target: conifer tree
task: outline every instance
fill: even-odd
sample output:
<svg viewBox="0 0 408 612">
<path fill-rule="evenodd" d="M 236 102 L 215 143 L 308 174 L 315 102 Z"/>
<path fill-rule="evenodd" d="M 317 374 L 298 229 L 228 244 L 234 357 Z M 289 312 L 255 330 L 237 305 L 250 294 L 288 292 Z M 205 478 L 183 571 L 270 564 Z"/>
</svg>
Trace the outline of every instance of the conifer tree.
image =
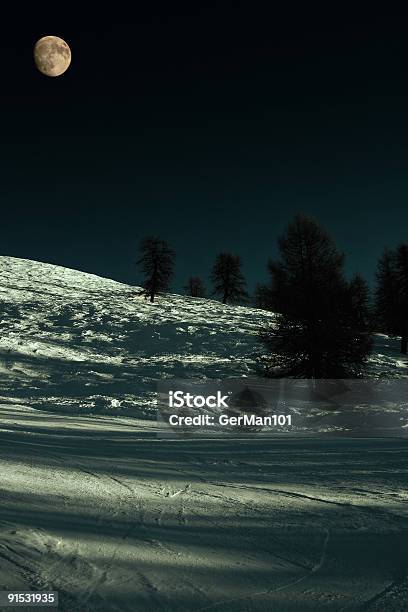
<svg viewBox="0 0 408 612">
<path fill-rule="evenodd" d="M 375 310 L 377 322 L 381 331 L 387 334 L 401 337 L 401 353 L 407 354 L 408 342 L 408 244 L 401 244 L 395 251 L 385 250 L 379 261 L 377 271 L 376 306 Z"/>
<path fill-rule="evenodd" d="M 184 289 L 187 295 L 194 297 L 205 297 L 205 288 L 204 283 L 201 277 L 195 276 L 191 276 L 188 280 L 186 285 Z"/>
<path fill-rule="evenodd" d="M 360 329 L 354 301 L 360 303 L 354 293 L 357 282 L 352 285 L 345 280 L 343 269 L 344 258 L 328 234 L 315 220 L 298 214 L 279 241 L 280 260 L 268 263 L 272 278 L 271 291 L 278 314 L 276 323 L 262 330 L 261 340 L 269 353 L 260 358 L 266 376 L 320 378 L 348 378 L 362 375 L 371 344 L 370 335 Z"/>
<path fill-rule="evenodd" d="M 401 244 L 396 251 L 396 283 L 397 287 L 398 321 L 398 333 L 401 337 L 401 353 L 407 354 L 408 344 L 408 244 Z"/>
<path fill-rule="evenodd" d="M 375 316 L 379 331 L 389 335 L 397 335 L 397 307 L 396 262 L 395 252 L 386 248 L 378 262 L 376 276 L 377 283 L 375 297 Z"/>
<path fill-rule="evenodd" d="M 144 276 L 143 286 L 145 298 L 149 298 L 153 303 L 155 296 L 169 288 L 171 278 L 173 274 L 175 259 L 175 253 L 164 240 L 154 237 L 147 237 L 141 242 L 139 250 L 141 256 L 137 263 L 142 269 Z"/>
<path fill-rule="evenodd" d="M 256 308 L 267 310 L 273 310 L 273 297 L 271 293 L 270 287 L 266 284 L 258 283 L 255 288 L 254 297 L 254 304 Z"/>
<path fill-rule="evenodd" d="M 224 252 L 218 255 L 214 264 L 211 277 L 214 287 L 213 294 L 221 297 L 223 303 L 237 303 L 246 301 L 248 297 L 245 280 L 241 270 L 241 261 L 239 256 Z"/>
<path fill-rule="evenodd" d="M 349 283 L 351 314 L 354 318 L 353 323 L 360 332 L 367 332 L 370 330 L 372 318 L 372 313 L 370 307 L 370 300 L 369 298 L 370 294 L 368 285 L 361 275 L 355 274 Z"/>
</svg>

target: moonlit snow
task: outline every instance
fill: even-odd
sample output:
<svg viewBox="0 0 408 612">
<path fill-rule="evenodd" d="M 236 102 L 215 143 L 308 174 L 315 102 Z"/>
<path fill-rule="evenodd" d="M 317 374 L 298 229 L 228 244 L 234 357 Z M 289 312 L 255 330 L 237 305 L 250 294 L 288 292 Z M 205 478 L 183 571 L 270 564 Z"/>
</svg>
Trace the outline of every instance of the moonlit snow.
<svg viewBox="0 0 408 612">
<path fill-rule="evenodd" d="M 261 611 L 294 612 L 337 611 L 401 612 L 407 609 L 408 586 L 406 552 L 408 545 L 407 438 L 301 438 L 291 437 L 170 440 L 156 436 L 160 426 L 155 417 L 155 383 L 162 378 L 212 378 L 253 375 L 258 328 L 275 315 L 249 308 L 226 306 L 214 301 L 167 295 L 150 304 L 141 297 L 137 288 L 62 267 L 0 256 L 0 496 L 0 590 L 57 590 L 62 612 L 89 611 L 248 612 Z M 406 377 L 406 359 L 398 354 L 398 341 L 378 335 L 370 367 L 374 376 Z"/>
</svg>

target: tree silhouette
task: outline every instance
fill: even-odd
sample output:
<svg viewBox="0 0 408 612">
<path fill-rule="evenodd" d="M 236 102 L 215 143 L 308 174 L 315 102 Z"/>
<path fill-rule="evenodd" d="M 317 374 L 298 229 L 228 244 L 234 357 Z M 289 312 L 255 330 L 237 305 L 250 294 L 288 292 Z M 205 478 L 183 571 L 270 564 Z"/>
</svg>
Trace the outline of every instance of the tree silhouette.
<svg viewBox="0 0 408 612">
<path fill-rule="evenodd" d="M 407 354 L 408 342 L 408 244 L 401 244 L 398 248 L 396 254 L 396 282 L 398 290 L 397 298 L 398 308 L 398 317 L 399 333 L 401 336 L 401 353 Z"/>
<path fill-rule="evenodd" d="M 312 219 L 298 214 L 279 241 L 280 261 L 269 263 L 269 270 L 272 276 L 271 293 L 278 314 L 276 323 L 263 329 L 260 336 L 261 340 L 270 353 L 259 358 L 266 376 L 281 376 L 316 378 L 344 378 L 361 376 L 371 346 L 371 340 L 365 328 L 361 330 L 357 305 L 361 306 L 362 296 L 357 297 L 357 287 L 363 293 L 360 281 L 346 282 L 343 271 L 343 257 L 326 231 Z"/>
<path fill-rule="evenodd" d="M 408 244 L 401 244 L 397 249 L 393 251 L 386 249 L 383 254 L 378 263 L 377 272 L 376 303 L 375 311 L 376 315 L 376 320 L 379 325 L 380 330 L 389 335 L 401 336 L 401 353 L 407 354 L 408 340 Z"/>
<path fill-rule="evenodd" d="M 271 290 L 269 286 L 265 284 L 258 283 L 255 288 L 254 297 L 254 304 L 256 308 L 267 310 L 273 310 L 273 298 Z"/>
<path fill-rule="evenodd" d="M 375 313 L 376 321 L 380 331 L 389 335 L 397 335 L 397 299 L 396 258 L 395 253 L 386 248 L 378 262 L 376 276 L 377 284 L 375 298 Z"/>
<path fill-rule="evenodd" d="M 205 297 L 205 288 L 203 280 L 199 277 L 190 276 L 188 280 L 186 285 L 184 289 L 187 295 L 194 297 Z"/>
<path fill-rule="evenodd" d="M 141 243 L 139 249 L 141 256 L 137 263 L 142 269 L 144 276 L 143 284 L 145 299 L 150 298 L 150 302 L 154 302 L 154 298 L 157 294 L 167 290 L 169 287 L 170 281 L 173 274 L 175 258 L 175 253 L 164 240 L 154 237 L 147 237 Z"/>
<path fill-rule="evenodd" d="M 361 332 L 367 332 L 371 329 L 372 315 L 370 307 L 370 300 L 369 298 L 370 294 L 368 284 L 359 274 L 355 274 L 351 280 L 349 286 L 351 305 L 351 315 L 353 318 L 353 326 Z"/>
<path fill-rule="evenodd" d="M 243 275 L 241 271 L 241 260 L 238 256 L 228 253 L 222 253 L 217 256 L 213 269 L 211 278 L 214 286 L 213 294 L 221 296 L 223 303 L 234 303 L 246 301 L 248 297 L 246 290 L 246 283 Z"/>
</svg>

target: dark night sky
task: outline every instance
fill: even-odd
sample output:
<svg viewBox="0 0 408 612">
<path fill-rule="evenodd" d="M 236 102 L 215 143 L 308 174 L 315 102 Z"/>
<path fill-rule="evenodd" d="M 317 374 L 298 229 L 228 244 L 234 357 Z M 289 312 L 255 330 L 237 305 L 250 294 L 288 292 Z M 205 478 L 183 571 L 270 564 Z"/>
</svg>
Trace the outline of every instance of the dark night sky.
<svg viewBox="0 0 408 612">
<path fill-rule="evenodd" d="M 0 61 L 1 138 L 0 143 L 1 194 L 0 253 L 61 264 L 135 284 L 140 279 L 134 265 L 138 241 L 151 233 L 169 240 L 178 254 L 174 289 L 179 290 L 190 273 L 206 276 L 217 252 L 228 249 L 241 255 L 250 287 L 266 277 L 266 260 L 276 254 L 276 239 L 296 211 L 313 215 L 327 227 L 347 257 L 347 272 L 359 271 L 372 280 L 377 258 L 384 246 L 408 240 L 408 27 L 399 14 L 389 18 L 383 14 L 301 13 L 293 7 L 286 13 L 265 9 L 273 3 L 235 2 L 156 3 L 133 14 L 113 9 L 88 16 L 83 11 L 68 15 L 37 12 L 22 25 L 20 15 L 3 16 Z M 66 75 L 55 79 L 44 77 L 34 67 L 31 51 L 36 40 L 47 33 L 61 36 L 70 44 L 74 58 Z"/>
</svg>

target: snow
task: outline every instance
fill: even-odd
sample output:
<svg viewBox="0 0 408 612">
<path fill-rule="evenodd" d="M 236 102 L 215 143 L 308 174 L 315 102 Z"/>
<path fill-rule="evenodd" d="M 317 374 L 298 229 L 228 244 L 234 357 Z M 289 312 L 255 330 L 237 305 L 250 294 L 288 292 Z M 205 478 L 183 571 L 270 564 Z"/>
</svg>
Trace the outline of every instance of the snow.
<svg viewBox="0 0 408 612">
<path fill-rule="evenodd" d="M 16 311 L 0 323 L 0 476 L 0 590 L 51 589 L 60 592 L 60 611 L 143 611 L 286 612 L 345 611 L 394 612 L 406 610 L 408 587 L 406 552 L 408 541 L 407 438 L 285 438 L 167 439 L 156 435 L 162 427 L 155 420 L 155 382 L 163 377 L 204 378 L 253 375 L 257 329 L 275 315 L 250 308 L 225 306 L 214 301 L 168 295 L 151 304 L 140 297 L 138 288 L 57 266 L 7 257 L 0 257 L 0 298 Z M 405 377 L 407 361 L 398 354 L 397 341 L 380 335 L 370 364 L 376 375 Z"/>
<path fill-rule="evenodd" d="M 102 402 L 95 406 L 88 396 L 99 395 L 104 382 L 103 396 L 107 398 L 106 407 L 112 407 L 112 399 L 120 400 L 122 408 L 154 414 L 156 381 L 164 377 L 194 378 L 246 375 L 252 359 L 247 357 L 257 348 L 257 332 L 260 325 L 275 316 L 255 309 L 227 306 L 214 301 L 168 294 L 152 304 L 140 296 L 140 289 L 89 274 L 51 265 L 3 256 L 0 260 L 0 299 L 17 308 L 21 314 L 1 323 L 0 349 L 3 353 L 3 369 L 8 368 L 8 385 L 12 387 L 16 396 L 29 396 L 37 407 L 52 409 L 62 407 L 97 411 L 103 409 Z"/>
</svg>

